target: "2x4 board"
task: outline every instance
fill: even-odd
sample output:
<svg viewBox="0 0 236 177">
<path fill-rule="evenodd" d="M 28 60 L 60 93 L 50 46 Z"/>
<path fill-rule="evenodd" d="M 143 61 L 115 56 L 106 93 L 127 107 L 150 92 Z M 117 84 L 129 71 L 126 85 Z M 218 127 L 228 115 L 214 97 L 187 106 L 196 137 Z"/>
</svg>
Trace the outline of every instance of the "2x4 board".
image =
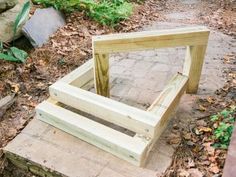
<svg viewBox="0 0 236 177">
<path fill-rule="evenodd" d="M 150 151 L 166 126 L 181 97 L 184 92 L 191 93 L 195 93 L 197 90 L 209 34 L 209 30 L 204 27 L 191 27 L 193 28 L 176 29 L 159 31 L 143 32 L 97 36 L 93 38 L 93 58 L 49 87 L 50 94 L 50 98 L 37 106 L 36 111 L 37 118 L 50 124 L 106 151 L 118 157 L 128 161 L 137 166 L 144 166 Z M 152 48 L 171 47 L 176 47 L 178 46 L 187 46 L 187 50 L 183 73 L 178 73 L 173 77 L 153 103 L 146 111 L 115 101 L 109 98 L 109 53 L 137 50 L 143 50 Z M 113 128 L 112 124 L 127 129 L 132 133 L 128 134 Z M 87 91 L 92 85 L 95 85 L 97 94 Z M 90 118 L 92 116 L 97 118 Z"/>
</svg>

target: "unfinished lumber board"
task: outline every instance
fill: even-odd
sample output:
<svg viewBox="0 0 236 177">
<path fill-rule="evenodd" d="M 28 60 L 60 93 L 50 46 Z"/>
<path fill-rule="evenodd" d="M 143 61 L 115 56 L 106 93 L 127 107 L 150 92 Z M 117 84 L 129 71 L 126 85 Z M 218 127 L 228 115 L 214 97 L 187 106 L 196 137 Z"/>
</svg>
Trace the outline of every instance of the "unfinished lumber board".
<svg viewBox="0 0 236 177">
<path fill-rule="evenodd" d="M 145 111 L 139 109 L 119 102 L 113 100 L 81 89 L 58 81 L 49 88 L 50 95 L 53 99 L 70 106 L 77 109 L 85 112 L 100 118 L 128 129 L 132 131 L 136 132 L 152 137 L 154 136 L 155 126 L 158 120 L 158 117 Z"/>
<path fill-rule="evenodd" d="M 201 74 L 203 64 L 204 60 L 205 53 L 207 46 L 208 45 L 197 45 L 195 46 L 187 46 L 187 48 L 185 60 L 183 72 L 183 74 L 189 77 L 189 80 L 186 92 L 191 94 L 197 92 Z"/>
<path fill-rule="evenodd" d="M 169 47 L 186 46 L 191 45 L 189 46 L 198 45 L 206 45 L 208 40 L 209 30 L 205 27 L 194 27 L 174 29 L 170 29 L 164 30 L 139 32 L 127 33 L 116 34 L 97 36 L 93 37 L 93 45 L 95 54 L 100 53 L 126 52 L 127 51 L 142 50 Z"/>
<path fill-rule="evenodd" d="M 189 82 L 188 86 L 187 93 L 196 93 L 200 79 L 201 71 L 207 43 L 208 43 L 209 31 L 206 27 L 191 27 L 189 28 L 170 29 L 159 31 L 154 31 L 138 32 L 122 34 L 116 34 L 97 36 L 93 37 L 93 54 L 95 62 L 94 69 L 95 74 L 96 92 L 101 95 L 109 97 L 109 63 L 108 54 L 115 52 L 125 52 L 135 50 L 140 50 L 153 49 L 167 47 L 189 46 L 191 47 L 187 47 L 187 52 L 184 67 L 184 74 L 189 76 Z"/>
<path fill-rule="evenodd" d="M 39 119 L 48 123 L 87 142 L 113 154 L 138 166 L 142 164 L 141 160 L 143 155 L 146 151 L 146 148 L 149 143 L 149 140 L 129 136 L 113 129 L 91 120 L 58 106 L 45 101 L 37 106 L 37 113 L 36 115 Z"/>
<path fill-rule="evenodd" d="M 160 117 L 160 119 L 156 126 L 156 130 L 155 135 L 149 148 L 150 149 L 152 149 L 152 147 L 160 136 L 168 124 L 171 115 L 175 110 L 178 105 L 179 102 L 181 97 L 185 91 L 187 86 L 188 81 L 188 77 L 179 73 L 174 76 L 160 94 L 157 98 L 147 110 L 148 111 Z"/>
<path fill-rule="evenodd" d="M 79 87 L 81 87 L 92 80 L 93 80 L 94 76 L 93 65 L 93 59 L 91 59 L 73 71 L 62 78 L 61 77 L 60 81 L 63 82 Z"/>
<path fill-rule="evenodd" d="M 109 55 L 107 54 L 102 53 L 96 54 L 95 52 L 94 57 L 94 69 L 95 67 L 94 73 L 95 77 L 94 77 L 96 82 L 95 83 L 95 87 L 97 94 L 107 97 L 110 97 L 109 82 Z"/>
</svg>

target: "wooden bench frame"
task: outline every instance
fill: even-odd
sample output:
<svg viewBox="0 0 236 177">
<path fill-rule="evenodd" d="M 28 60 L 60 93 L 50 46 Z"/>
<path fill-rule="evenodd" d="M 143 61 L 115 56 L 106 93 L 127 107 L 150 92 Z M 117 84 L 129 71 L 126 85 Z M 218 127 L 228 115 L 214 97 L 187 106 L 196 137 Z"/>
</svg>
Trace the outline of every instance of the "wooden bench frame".
<svg viewBox="0 0 236 177">
<path fill-rule="evenodd" d="M 183 93 L 186 91 L 189 93 L 195 93 L 198 87 L 204 55 L 207 44 L 209 32 L 206 28 L 201 27 L 191 28 L 150 32 L 145 32 L 126 34 L 106 35 L 93 38 L 94 59 L 90 60 L 49 87 L 50 96 L 49 100 L 43 102 L 36 107 L 36 115 L 39 119 L 48 123 L 83 140 L 115 155 L 138 166 L 144 166 L 149 153 L 158 138 L 166 127 L 172 113 L 177 106 Z M 154 102 L 146 111 L 106 98 L 109 97 L 109 77 L 108 70 L 109 60 L 108 53 L 142 49 L 183 46 L 181 45 L 188 45 L 183 74 L 178 73 L 174 76 Z M 100 122 L 87 117 L 64 107 L 60 103 L 66 105 L 94 116 L 98 117 L 102 120 L 125 128 L 135 133 L 135 135 L 131 136 L 114 129 L 109 125 L 105 125 Z M 94 84 L 96 87 L 97 94 L 88 91 Z"/>
<path fill-rule="evenodd" d="M 124 52 L 140 50 L 153 49 L 172 47 L 187 46 L 186 55 L 183 72 L 183 74 L 189 77 L 189 81 L 187 91 L 187 93 L 197 93 L 205 53 L 208 41 L 209 31 L 206 27 L 188 27 L 190 28 L 170 29 L 170 30 L 137 32 L 133 33 L 121 34 L 114 34 L 102 36 L 97 36 L 93 37 L 93 54 L 95 61 L 94 65 L 95 69 L 96 90 L 97 94 L 109 97 L 110 94 L 109 89 L 109 54 L 116 52 Z"/>
</svg>

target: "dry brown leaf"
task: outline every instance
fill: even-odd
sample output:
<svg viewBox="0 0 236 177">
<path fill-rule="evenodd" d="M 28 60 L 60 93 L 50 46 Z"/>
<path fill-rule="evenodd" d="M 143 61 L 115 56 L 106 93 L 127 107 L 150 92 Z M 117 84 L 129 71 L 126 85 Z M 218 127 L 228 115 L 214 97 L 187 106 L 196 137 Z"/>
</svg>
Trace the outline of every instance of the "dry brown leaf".
<svg viewBox="0 0 236 177">
<path fill-rule="evenodd" d="M 188 171 L 190 175 L 189 177 L 203 177 L 204 176 L 202 172 L 200 171 L 198 171 L 200 170 L 196 168 L 192 168 L 188 170 Z"/>
<path fill-rule="evenodd" d="M 210 104 L 213 104 L 215 102 L 213 98 L 212 97 L 208 97 L 207 100 Z"/>
<path fill-rule="evenodd" d="M 195 166 L 195 164 L 193 159 L 189 158 L 188 159 L 188 165 L 187 163 L 188 168 L 196 167 Z"/>
<path fill-rule="evenodd" d="M 212 129 L 208 127 L 204 127 L 202 126 L 198 128 L 199 132 L 211 132 L 212 130 Z"/>
<path fill-rule="evenodd" d="M 215 174 L 219 173 L 220 171 L 219 167 L 215 164 L 211 164 L 209 168 L 209 171 Z"/>
<path fill-rule="evenodd" d="M 169 144 L 179 144 L 181 142 L 181 138 L 180 135 L 172 133 L 166 138 L 168 139 L 167 142 Z"/>
<path fill-rule="evenodd" d="M 198 120 L 196 123 L 197 126 L 207 126 L 207 123 L 203 120 Z"/>
<path fill-rule="evenodd" d="M 203 105 L 199 105 L 199 106 L 198 110 L 203 111 L 203 112 L 207 110 Z"/>
<path fill-rule="evenodd" d="M 203 145 L 205 149 L 208 153 L 209 155 L 213 156 L 215 153 L 215 148 L 214 148 L 210 145 L 213 143 L 209 142 L 208 143 L 204 143 Z"/>
<path fill-rule="evenodd" d="M 190 140 L 191 138 L 191 133 L 185 133 L 183 136 L 185 140 Z"/>
<path fill-rule="evenodd" d="M 178 173 L 177 171 L 179 177 L 189 177 L 190 175 L 191 174 L 187 171 L 183 169 L 178 169 Z"/>
</svg>

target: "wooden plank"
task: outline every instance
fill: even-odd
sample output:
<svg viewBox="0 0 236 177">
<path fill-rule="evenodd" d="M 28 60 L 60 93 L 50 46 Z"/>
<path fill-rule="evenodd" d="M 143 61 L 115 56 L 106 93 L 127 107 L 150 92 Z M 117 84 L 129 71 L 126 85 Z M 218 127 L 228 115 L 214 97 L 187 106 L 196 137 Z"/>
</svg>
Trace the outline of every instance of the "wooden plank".
<svg viewBox="0 0 236 177">
<path fill-rule="evenodd" d="M 166 108 L 166 109 L 175 101 L 176 97 L 181 97 L 181 96 L 185 90 L 186 85 L 188 81 L 188 77 L 179 73 L 177 73 L 168 83 L 160 94 L 152 104 L 147 110 L 148 111 L 154 113 L 154 114 L 158 112 L 159 107 Z"/>
<path fill-rule="evenodd" d="M 155 126 L 158 120 L 157 116 L 156 116 L 145 111 L 139 109 L 110 99 L 81 89 L 75 87 L 61 82 L 58 82 L 49 87 L 50 96 L 54 99 L 65 104 L 90 114 L 128 129 L 132 131 L 136 132 L 152 137 L 154 136 Z"/>
<path fill-rule="evenodd" d="M 193 93 L 197 93 L 199 83 L 202 69 L 203 64 L 204 60 L 205 53 L 207 45 L 198 45 L 194 46 L 188 46 L 187 49 L 184 66 L 183 73 L 185 75 L 189 77 L 189 80 L 186 92 L 191 94 Z"/>
<path fill-rule="evenodd" d="M 171 79 L 169 83 L 160 94 L 157 98 L 147 110 L 148 111 L 160 117 L 160 119 L 156 126 L 156 129 L 155 136 L 152 140 L 149 146 L 148 151 L 150 151 L 153 147 L 156 141 L 157 141 L 168 124 L 169 120 L 171 117 L 171 115 L 177 107 L 181 97 L 185 91 L 187 86 L 188 81 L 188 77 L 178 73 Z M 145 153 L 148 154 L 149 152 Z"/>
<path fill-rule="evenodd" d="M 98 53 L 100 54 L 94 54 L 94 66 L 95 70 L 94 75 L 95 75 L 94 77 L 96 82 L 95 83 L 95 87 L 97 95 L 98 94 L 106 97 L 110 97 L 109 82 L 109 55 L 107 54 L 102 54 Z"/>
<path fill-rule="evenodd" d="M 149 143 L 147 140 L 139 138 L 134 138 L 122 133 L 91 120 L 70 111 L 48 102 L 44 100 L 44 102 L 38 105 L 36 109 L 36 117 L 43 121 L 44 121 L 58 128 L 83 140 L 115 155 L 125 160 L 130 162 L 135 165 L 141 165 L 141 161 L 143 153 L 145 153 L 146 148 Z"/>
<path fill-rule="evenodd" d="M 94 77 L 93 64 L 94 66 L 93 59 L 91 59 L 87 61 L 87 62 L 80 66 L 76 69 L 65 76 L 58 81 L 64 82 L 78 87 L 81 87 L 90 81 L 93 80 Z"/>
<path fill-rule="evenodd" d="M 94 51 L 95 54 L 102 53 L 123 52 L 137 50 L 156 49 L 154 48 L 172 47 L 183 46 L 192 45 L 190 46 L 197 45 L 206 45 L 208 40 L 209 30 L 205 27 L 190 27 L 188 28 L 170 29 L 158 31 L 148 31 L 142 32 L 126 33 L 116 34 L 97 36 L 93 37 L 93 41 Z"/>
</svg>

